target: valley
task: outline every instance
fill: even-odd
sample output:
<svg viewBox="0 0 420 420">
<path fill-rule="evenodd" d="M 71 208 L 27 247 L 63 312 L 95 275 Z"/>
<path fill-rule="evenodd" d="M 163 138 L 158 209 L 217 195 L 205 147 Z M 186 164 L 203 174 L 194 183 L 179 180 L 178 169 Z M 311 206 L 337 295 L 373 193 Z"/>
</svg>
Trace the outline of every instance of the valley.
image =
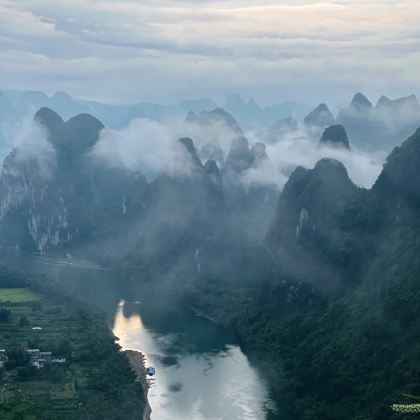
<svg viewBox="0 0 420 420">
<path fill-rule="evenodd" d="M 411 403 L 407 395 L 417 395 L 420 384 L 416 360 L 419 315 L 417 308 L 419 197 L 417 166 L 420 159 L 420 134 L 418 130 L 390 154 L 380 172 L 376 164 L 368 167 L 370 178 L 378 171 L 377 179 L 368 188 L 353 181 L 356 173 L 366 169 L 344 126 L 337 123 L 322 129 L 323 119 L 332 117 L 320 106 L 305 120 L 307 139 L 294 138 L 300 149 L 312 141 L 316 146 L 313 166 L 299 166 L 299 159 L 279 168 L 274 165 L 275 148 L 287 143 L 295 125 L 280 126 L 275 146 L 248 139 L 237 121 L 225 111 L 219 109 L 185 117 L 185 134 L 194 128 L 197 138 L 174 138 L 168 156 L 154 169 L 143 155 L 139 167 L 127 166 L 108 153 L 114 139 L 99 120 L 83 113 L 65 121 L 51 109 L 42 108 L 35 113 L 33 126 L 42 133 L 42 155 L 21 156 L 25 147 L 17 148 L 5 159 L 0 180 L 1 211 L 0 226 L 2 255 L 8 265 L 43 274 L 90 301 L 104 312 L 121 349 L 142 352 L 146 364 L 157 368 L 156 380 L 147 392 L 152 418 L 247 418 L 323 420 L 345 420 L 360 417 L 376 420 L 405 418 L 392 407 Z M 3 290 L 21 305 L 30 305 L 30 292 Z M 267 168 L 285 179 L 284 186 L 266 173 Z M 356 94 L 350 107 L 367 103 Z M 68 386 L 82 380 L 78 368 Z M 144 406 L 141 389 L 134 402 Z M 111 391 L 104 384 L 100 395 Z M 121 354 L 121 367 L 129 361 Z M 97 378 L 92 370 L 84 376 Z M 219 143 L 221 129 L 226 137 Z"/>
</svg>

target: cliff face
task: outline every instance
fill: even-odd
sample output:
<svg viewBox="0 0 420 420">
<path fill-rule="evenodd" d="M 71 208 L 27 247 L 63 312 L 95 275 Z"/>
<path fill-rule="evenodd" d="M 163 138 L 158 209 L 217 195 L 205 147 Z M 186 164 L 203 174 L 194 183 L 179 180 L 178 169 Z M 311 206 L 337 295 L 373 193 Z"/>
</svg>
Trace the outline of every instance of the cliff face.
<svg viewBox="0 0 420 420">
<path fill-rule="evenodd" d="M 125 199 L 131 178 L 123 171 L 109 168 L 91 158 L 89 154 L 96 142 L 103 125 L 93 117 L 82 114 L 72 118 L 68 122 L 64 122 L 59 115 L 47 108 L 41 108 L 34 117 L 37 135 L 42 137 L 37 148 L 29 151 L 16 149 L 5 160 L 0 180 L 0 226 L 1 238 L 0 242 L 3 247 L 42 252 L 50 248 L 59 248 L 71 243 L 78 243 L 93 236 L 98 226 L 127 211 Z M 145 181 L 139 179 L 139 186 Z M 29 142 L 36 141 L 32 137 Z"/>
</svg>

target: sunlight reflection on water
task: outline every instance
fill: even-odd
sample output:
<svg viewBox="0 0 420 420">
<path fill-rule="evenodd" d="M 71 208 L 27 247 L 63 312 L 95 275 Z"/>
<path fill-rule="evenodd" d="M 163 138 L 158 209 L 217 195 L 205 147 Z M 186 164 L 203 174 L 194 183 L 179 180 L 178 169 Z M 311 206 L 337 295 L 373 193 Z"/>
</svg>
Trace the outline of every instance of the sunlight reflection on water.
<svg viewBox="0 0 420 420">
<path fill-rule="evenodd" d="M 270 406 L 267 389 L 257 370 L 250 365 L 248 360 L 236 344 L 216 345 L 206 351 L 197 351 L 186 333 L 167 332 L 161 333 L 145 325 L 141 315 L 143 307 L 131 305 L 121 301 L 117 307 L 113 325 L 113 332 L 119 339 L 119 343 L 123 349 L 140 351 L 146 356 L 146 365 L 156 366 L 156 379 L 149 392 L 149 401 L 152 408 L 152 419 L 178 419 L 187 420 L 230 419 L 228 420 L 265 419 L 264 407 Z M 198 322 L 201 330 L 209 328 L 208 334 L 215 334 L 215 326 L 208 322 L 191 314 L 190 323 Z"/>
</svg>

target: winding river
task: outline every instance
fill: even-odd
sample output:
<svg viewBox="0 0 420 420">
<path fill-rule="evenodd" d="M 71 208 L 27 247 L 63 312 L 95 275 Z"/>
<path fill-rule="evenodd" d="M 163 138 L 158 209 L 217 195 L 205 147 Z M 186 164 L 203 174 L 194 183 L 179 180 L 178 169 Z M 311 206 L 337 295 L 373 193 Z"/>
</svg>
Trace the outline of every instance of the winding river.
<svg viewBox="0 0 420 420">
<path fill-rule="evenodd" d="M 123 349 L 140 351 L 146 356 L 146 365 L 156 367 L 156 376 L 151 382 L 148 397 L 152 411 L 151 420 L 178 420 L 224 419 L 228 420 L 265 419 L 273 410 L 267 386 L 259 370 L 251 364 L 240 348 L 232 333 L 204 318 L 197 315 L 177 302 L 172 296 L 167 296 L 149 289 L 140 290 L 133 296 L 123 296 L 118 289 L 118 274 L 111 270 L 105 270 L 88 263 L 59 260 L 33 259 L 29 260 L 16 257 L 5 262 L 33 272 L 40 272 L 46 274 L 65 286 L 76 290 L 99 306 L 106 314 L 119 343 Z"/>
</svg>

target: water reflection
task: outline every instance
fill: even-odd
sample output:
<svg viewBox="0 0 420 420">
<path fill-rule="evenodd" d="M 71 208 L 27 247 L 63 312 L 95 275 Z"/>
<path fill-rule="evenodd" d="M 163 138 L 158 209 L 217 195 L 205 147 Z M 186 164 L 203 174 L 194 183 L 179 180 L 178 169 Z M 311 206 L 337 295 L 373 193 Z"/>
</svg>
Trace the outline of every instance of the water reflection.
<svg viewBox="0 0 420 420">
<path fill-rule="evenodd" d="M 149 400 L 152 407 L 152 419 L 233 419 L 265 419 L 265 409 L 269 404 L 266 387 L 258 373 L 249 363 L 229 333 L 205 319 L 200 318 L 188 311 L 164 306 L 158 311 L 154 308 L 154 317 L 148 304 L 137 305 L 121 302 L 116 309 L 113 331 L 119 338 L 120 345 L 125 349 L 141 351 L 145 354 L 148 364 L 155 366 L 157 371 L 155 383 L 149 391 Z"/>
<path fill-rule="evenodd" d="M 264 419 L 271 406 L 266 385 L 262 377 L 241 351 L 233 335 L 215 324 L 195 315 L 174 300 L 173 296 L 162 295 L 159 291 L 147 290 L 140 290 L 129 297 L 130 302 L 125 302 L 120 299 L 128 297 L 119 287 L 120 283 L 116 272 L 83 268 L 80 264 L 76 267 L 50 261 L 46 264 L 33 259 L 14 256 L 13 258 L 0 258 L 0 262 L 23 270 L 45 274 L 96 303 L 107 315 L 113 327 L 114 334 L 119 338 L 119 344 L 125 349 L 142 351 L 147 359 L 147 364 L 156 367 L 157 371 L 155 384 L 149 391 L 149 399 L 153 410 L 152 420 L 211 420 L 222 419 L 231 420 Z"/>
</svg>

